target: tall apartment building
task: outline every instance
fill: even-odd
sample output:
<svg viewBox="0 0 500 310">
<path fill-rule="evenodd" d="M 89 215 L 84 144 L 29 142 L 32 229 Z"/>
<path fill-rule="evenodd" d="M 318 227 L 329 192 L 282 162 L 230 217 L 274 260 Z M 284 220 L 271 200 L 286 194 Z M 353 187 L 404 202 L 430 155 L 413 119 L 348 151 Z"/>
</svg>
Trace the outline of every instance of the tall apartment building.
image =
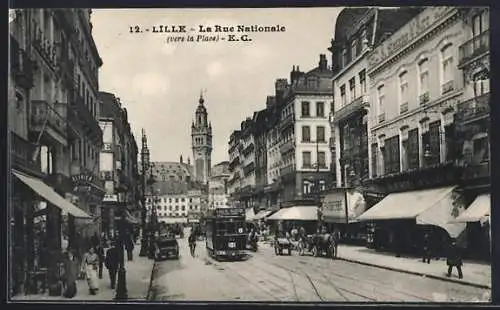
<svg viewBox="0 0 500 310">
<path fill-rule="evenodd" d="M 470 180 L 463 182 L 464 174 L 462 151 L 457 143 L 461 141 L 462 131 L 458 110 L 466 89 L 463 73 L 457 65 L 460 61 L 460 48 L 469 37 L 470 31 L 464 31 L 464 11 L 456 7 L 428 7 L 410 20 L 374 49 L 368 57 L 367 73 L 372 81 L 370 91 L 371 130 L 370 134 L 372 179 L 365 183 L 366 190 L 389 195 L 358 218 L 363 221 L 375 221 L 377 232 L 394 236 L 394 244 L 399 244 L 400 251 L 412 251 L 402 244 L 417 243 L 425 231 L 446 242 L 439 242 L 436 251 L 445 251 L 449 238 L 455 238 L 463 247 L 470 243 L 465 223 L 458 223 L 454 220 L 470 203 L 463 189 Z M 398 206 L 397 216 L 391 211 Z"/>
<path fill-rule="evenodd" d="M 369 162 L 370 146 L 368 142 L 369 120 L 369 98 L 368 89 L 371 82 L 366 70 L 368 65 L 367 56 L 378 43 L 403 25 L 422 10 L 418 8 L 346 8 L 339 15 L 336 21 L 334 38 L 329 49 L 332 54 L 332 69 L 334 73 L 333 83 L 334 97 L 334 106 L 332 112 L 332 137 L 330 141 L 333 159 L 332 164 L 332 170 L 336 172 L 336 186 L 345 187 L 351 185 L 359 185 L 361 180 L 369 179 Z"/>
<path fill-rule="evenodd" d="M 103 147 L 100 154 L 100 171 L 101 177 L 105 184 L 106 193 L 103 200 L 103 208 L 102 212 L 103 230 L 107 235 L 115 235 L 116 226 L 115 217 L 120 215 L 123 211 L 135 213 L 139 207 L 139 184 L 137 156 L 138 152 L 137 144 L 131 131 L 126 108 L 123 108 L 120 99 L 113 94 L 101 91 L 100 96 L 100 125 L 103 132 Z"/>
<path fill-rule="evenodd" d="M 10 269 L 13 282 L 12 293 L 37 293 L 37 288 L 31 284 L 33 274 L 46 273 L 49 285 L 56 282 L 57 267 L 53 259 L 68 247 L 73 247 L 78 234 L 84 237 L 100 231 L 99 218 L 101 201 L 104 194 L 103 186 L 99 178 L 99 153 L 102 143 L 102 133 L 97 120 L 99 114 L 98 99 L 98 70 L 102 62 L 92 37 L 91 10 L 83 9 L 15 9 L 15 16 L 10 25 L 9 110 L 8 121 L 12 171 L 12 203 L 9 212 L 12 221 L 11 260 L 16 262 Z"/>
<path fill-rule="evenodd" d="M 281 162 L 280 173 L 282 188 L 282 202 L 289 202 L 310 198 L 313 192 L 313 187 L 318 183 L 320 190 L 326 190 L 327 184 L 331 184 L 332 175 L 329 168 L 331 157 L 328 142 L 330 137 L 329 122 L 329 115 L 331 103 L 333 99 L 331 81 L 333 74 L 327 64 L 326 55 L 321 54 L 318 67 L 305 73 L 294 67 L 291 73 L 291 84 L 285 97 L 280 117 L 279 127 L 281 139 L 280 144 Z"/>
<path fill-rule="evenodd" d="M 211 209 L 222 207 L 230 207 L 227 191 L 227 180 L 229 179 L 230 175 L 228 167 L 229 167 L 229 161 L 224 161 L 214 166 L 211 170 L 211 176 L 209 180 L 208 189 L 208 208 Z"/>
</svg>

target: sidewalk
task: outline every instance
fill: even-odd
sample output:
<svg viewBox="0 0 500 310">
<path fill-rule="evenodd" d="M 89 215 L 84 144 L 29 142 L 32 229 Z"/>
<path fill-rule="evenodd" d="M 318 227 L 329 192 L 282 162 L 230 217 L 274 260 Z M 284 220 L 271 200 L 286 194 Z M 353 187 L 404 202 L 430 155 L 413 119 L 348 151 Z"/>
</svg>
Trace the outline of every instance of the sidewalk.
<svg viewBox="0 0 500 310">
<path fill-rule="evenodd" d="M 446 281 L 455 282 L 482 288 L 491 289 L 491 264 L 484 263 L 465 261 L 462 267 L 464 278 L 459 280 L 456 269 L 454 267 L 451 278 L 446 276 L 447 270 L 446 259 L 435 260 L 431 260 L 430 264 L 423 263 L 421 258 L 413 257 L 396 257 L 394 253 L 390 253 L 376 252 L 375 250 L 360 246 L 343 245 L 339 245 L 338 250 L 338 259 L 386 269 L 396 271 L 439 279 Z"/>
<path fill-rule="evenodd" d="M 154 262 L 146 257 L 139 257 L 140 248 L 140 244 L 136 244 L 134 250 L 133 257 L 133 261 L 126 261 L 126 279 L 128 295 L 128 300 L 145 300 L 148 293 Z M 110 282 L 107 269 L 104 266 L 103 273 L 103 277 L 100 281 L 99 286 L 99 292 L 95 295 L 90 295 L 86 280 L 77 280 L 77 295 L 71 299 L 65 298 L 61 296 L 49 296 L 48 294 L 26 295 L 13 296 L 12 301 L 66 301 L 70 302 L 87 301 L 110 301 L 114 299 L 115 295 L 115 290 L 110 289 Z"/>
</svg>

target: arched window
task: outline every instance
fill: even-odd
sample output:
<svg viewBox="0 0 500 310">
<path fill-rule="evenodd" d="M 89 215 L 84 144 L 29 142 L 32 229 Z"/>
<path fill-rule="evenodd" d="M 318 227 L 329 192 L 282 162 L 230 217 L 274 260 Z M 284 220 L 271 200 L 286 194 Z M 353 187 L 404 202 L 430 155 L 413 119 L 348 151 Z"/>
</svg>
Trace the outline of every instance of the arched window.
<svg viewBox="0 0 500 310">
<path fill-rule="evenodd" d="M 418 64 L 418 73 L 419 77 L 418 81 L 419 101 L 420 104 L 423 104 L 429 101 L 429 79 L 428 62 L 428 58 L 425 57 L 420 60 Z"/>
</svg>

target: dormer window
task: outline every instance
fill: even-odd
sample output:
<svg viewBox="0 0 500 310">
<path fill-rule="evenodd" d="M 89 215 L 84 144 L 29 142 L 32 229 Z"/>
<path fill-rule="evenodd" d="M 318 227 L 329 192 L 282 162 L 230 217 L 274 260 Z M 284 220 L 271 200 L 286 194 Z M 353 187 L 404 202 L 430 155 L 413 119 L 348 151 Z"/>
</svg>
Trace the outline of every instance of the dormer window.
<svg viewBox="0 0 500 310">
<path fill-rule="evenodd" d="M 341 63 L 342 67 L 348 66 L 347 65 L 348 61 L 347 56 L 347 49 L 343 49 L 342 52 L 342 65 Z"/>
<path fill-rule="evenodd" d="M 357 48 L 358 40 L 356 39 L 354 39 L 351 44 L 351 60 L 354 60 L 357 56 Z"/>
</svg>

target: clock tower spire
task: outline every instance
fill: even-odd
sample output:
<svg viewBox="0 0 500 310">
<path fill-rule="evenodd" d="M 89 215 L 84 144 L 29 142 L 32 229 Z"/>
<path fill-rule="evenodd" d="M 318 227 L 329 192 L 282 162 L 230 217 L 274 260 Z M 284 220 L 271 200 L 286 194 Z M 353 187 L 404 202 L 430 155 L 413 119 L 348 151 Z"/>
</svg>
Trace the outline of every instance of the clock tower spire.
<svg viewBox="0 0 500 310">
<path fill-rule="evenodd" d="M 208 115 L 207 110 L 204 104 L 203 92 L 201 92 L 197 108 L 195 112 L 195 119 L 192 124 L 191 128 L 192 144 L 194 167 L 194 174 L 196 180 L 205 184 L 208 182 L 211 172 L 211 163 L 212 141 L 212 129 L 211 124 L 208 120 Z"/>
</svg>

